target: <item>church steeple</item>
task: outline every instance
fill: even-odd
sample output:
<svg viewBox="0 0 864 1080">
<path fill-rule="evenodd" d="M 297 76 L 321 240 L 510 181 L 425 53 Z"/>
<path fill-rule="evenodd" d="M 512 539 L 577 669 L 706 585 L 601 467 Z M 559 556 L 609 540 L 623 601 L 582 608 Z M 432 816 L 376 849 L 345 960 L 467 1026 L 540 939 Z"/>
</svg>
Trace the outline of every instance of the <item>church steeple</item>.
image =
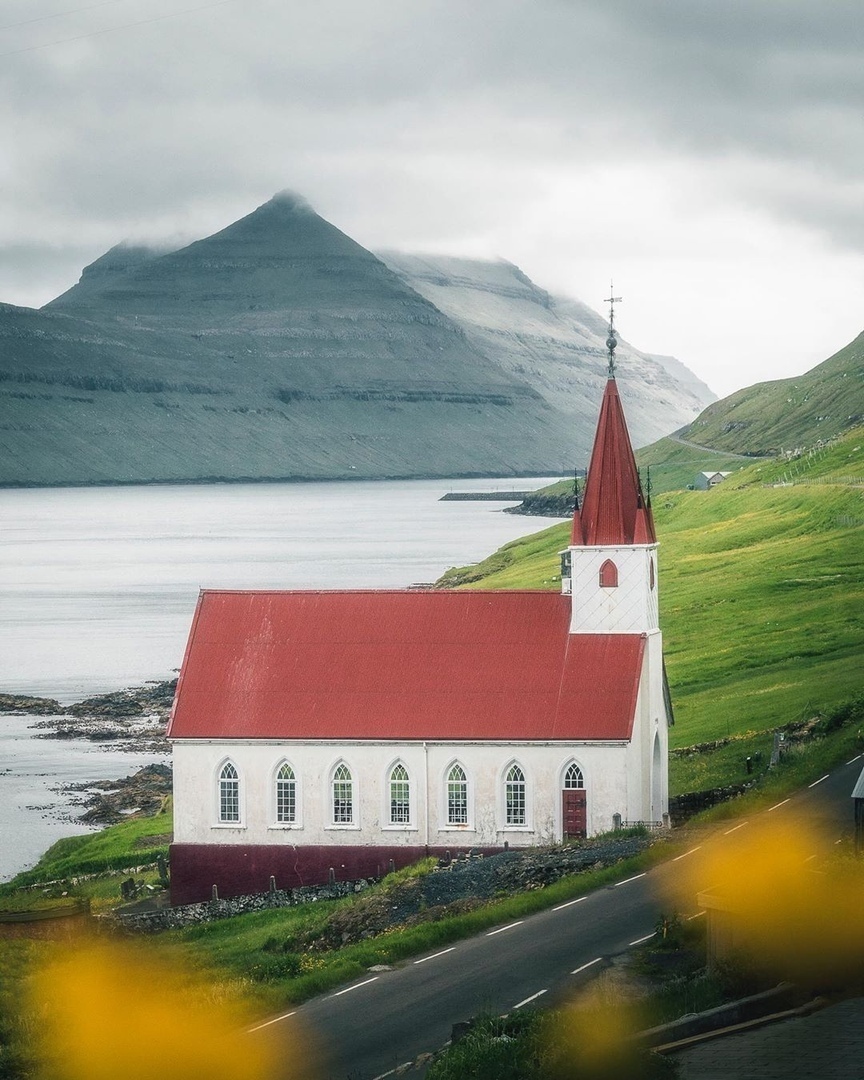
<svg viewBox="0 0 864 1080">
<path fill-rule="evenodd" d="M 610 316 L 607 340 L 608 372 L 583 496 L 574 511 L 570 545 L 561 555 L 562 591 L 571 595 L 571 633 L 652 633 L 658 626 L 656 566 L 656 535 L 650 507 L 643 491 L 615 377 L 615 349 L 618 343 L 614 325 L 614 304 L 621 299 L 610 295 Z"/>
<path fill-rule="evenodd" d="M 624 545 L 657 543 L 650 508 L 645 500 L 615 378 L 610 375 L 605 388 L 581 507 L 575 510 L 571 540 L 572 545 Z"/>
</svg>

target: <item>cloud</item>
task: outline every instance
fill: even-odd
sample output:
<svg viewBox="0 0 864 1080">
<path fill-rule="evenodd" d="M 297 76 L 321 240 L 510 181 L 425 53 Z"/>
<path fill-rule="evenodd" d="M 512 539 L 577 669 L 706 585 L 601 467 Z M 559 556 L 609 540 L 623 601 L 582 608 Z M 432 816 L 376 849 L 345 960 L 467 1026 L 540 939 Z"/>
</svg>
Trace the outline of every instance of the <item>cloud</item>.
<svg viewBox="0 0 864 1080">
<path fill-rule="evenodd" d="M 122 0 L 0 32 L 3 129 L 14 133 L 0 160 L 0 247 L 7 244 L 7 262 L 28 246 L 33 303 L 47 300 L 58 276 L 49 261 L 52 247 L 84 249 L 93 257 L 125 236 L 201 235 L 221 227 L 286 186 L 303 191 L 320 212 L 368 246 L 413 246 L 533 260 L 527 270 L 549 289 L 583 276 L 574 266 L 600 246 L 633 266 L 652 245 L 698 266 L 712 253 L 724 263 L 729 247 L 728 220 L 747 221 L 752 245 L 764 252 L 779 250 L 778 227 L 792 249 L 810 236 L 825 249 L 864 260 L 860 178 L 864 170 L 864 66 L 860 62 L 864 32 L 858 3 L 758 0 L 720 5 L 634 0 L 380 0 L 325 0 L 315 5 L 279 0 L 245 0 L 183 14 L 189 0 Z M 4 17 L 6 24 L 51 12 L 49 0 L 13 0 Z M 0 270 L 0 296 L 26 292 Z M 45 254 L 45 285 L 39 290 L 34 275 L 40 252 Z M 584 237 L 567 267 L 563 246 Z M 17 50 L 88 34 L 96 35 L 23 52 Z M 864 272 L 855 264 L 850 291 Z"/>
</svg>

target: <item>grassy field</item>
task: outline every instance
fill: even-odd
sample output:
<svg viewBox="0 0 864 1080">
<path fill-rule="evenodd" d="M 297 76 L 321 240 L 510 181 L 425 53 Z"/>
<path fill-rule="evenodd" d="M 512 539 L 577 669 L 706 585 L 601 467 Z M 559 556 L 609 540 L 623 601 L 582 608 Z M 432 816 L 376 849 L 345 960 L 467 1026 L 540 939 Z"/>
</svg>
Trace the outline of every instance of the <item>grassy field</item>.
<svg viewBox="0 0 864 1080">
<path fill-rule="evenodd" d="M 801 719 L 858 695 L 864 686 L 864 489 L 835 481 L 856 465 L 864 439 L 860 430 L 808 462 L 807 475 L 791 486 L 763 486 L 778 482 L 788 463 L 753 464 L 710 492 L 677 491 L 654 498 L 654 512 L 660 544 L 660 602 L 668 669 L 676 715 L 672 746 L 685 746 L 745 732 L 765 731 Z M 476 566 L 449 570 L 440 583 L 469 588 L 560 588 L 558 553 L 569 542 L 567 522 L 507 545 Z"/>
</svg>

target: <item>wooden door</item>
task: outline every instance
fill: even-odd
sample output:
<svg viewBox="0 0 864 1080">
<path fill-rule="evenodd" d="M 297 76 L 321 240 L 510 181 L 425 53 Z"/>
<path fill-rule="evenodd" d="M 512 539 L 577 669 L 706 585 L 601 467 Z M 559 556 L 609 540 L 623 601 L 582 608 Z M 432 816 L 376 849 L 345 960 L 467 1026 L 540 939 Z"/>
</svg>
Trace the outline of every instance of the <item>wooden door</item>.
<svg viewBox="0 0 864 1080">
<path fill-rule="evenodd" d="M 587 834 L 587 794 L 585 789 L 564 789 L 562 793 L 563 797 L 563 834 L 565 841 L 569 838 L 584 838 Z"/>
</svg>

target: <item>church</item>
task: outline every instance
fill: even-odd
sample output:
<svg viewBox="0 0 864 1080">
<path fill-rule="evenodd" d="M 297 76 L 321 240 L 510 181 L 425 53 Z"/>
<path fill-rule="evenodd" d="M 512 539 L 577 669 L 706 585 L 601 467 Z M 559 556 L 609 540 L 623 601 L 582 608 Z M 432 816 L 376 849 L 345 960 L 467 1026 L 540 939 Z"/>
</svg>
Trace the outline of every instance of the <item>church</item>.
<svg viewBox="0 0 864 1080">
<path fill-rule="evenodd" d="M 662 824 L 668 812 L 668 728 L 672 720 L 658 621 L 657 544 L 650 506 L 644 497 L 614 373 L 615 334 L 610 328 L 609 369 L 581 505 L 574 512 L 570 542 L 561 556 L 561 591 L 449 591 L 432 589 L 348 591 L 202 591 L 195 613 L 168 730 L 174 757 L 175 829 L 170 855 L 173 904 L 209 899 L 215 884 L 221 897 L 265 891 L 273 877 L 279 889 L 319 883 L 378 875 L 428 856 L 552 844 L 601 833 L 626 823 Z"/>
</svg>

